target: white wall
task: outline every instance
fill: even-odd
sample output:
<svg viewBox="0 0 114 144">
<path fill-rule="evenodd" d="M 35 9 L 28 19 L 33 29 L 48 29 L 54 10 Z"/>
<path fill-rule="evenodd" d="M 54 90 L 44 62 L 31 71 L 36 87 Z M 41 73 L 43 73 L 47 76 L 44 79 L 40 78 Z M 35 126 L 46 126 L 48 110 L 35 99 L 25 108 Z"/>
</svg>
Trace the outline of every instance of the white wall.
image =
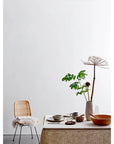
<svg viewBox="0 0 114 144">
<path fill-rule="evenodd" d="M 13 105 L 16 100 L 28 99 L 31 104 L 32 114 L 40 119 L 40 125 L 38 129 L 39 134 L 41 132 L 43 115 L 48 114 L 67 113 L 77 111 L 80 113 L 84 113 L 85 109 L 85 99 L 81 96 L 76 97 L 75 92 L 70 90 L 67 83 L 61 81 L 62 77 L 69 72 L 77 74 L 81 69 L 86 69 L 90 81 L 92 77 L 92 67 L 86 66 L 82 64 L 81 59 L 87 59 L 87 56 L 94 55 L 109 59 L 109 34 L 110 18 L 109 11 L 110 5 L 110 0 L 9 0 L 4 0 L 4 85 L 4 134 L 11 134 L 15 131 L 12 126 L 12 121 L 14 117 L 14 109 Z M 94 110 L 96 105 L 99 107 L 99 113 L 110 113 L 110 81 L 109 70 L 97 68 L 96 83 L 94 97 Z M 26 127 L 22 132 L 24 133 L 29 132 Z"/>
</svg>

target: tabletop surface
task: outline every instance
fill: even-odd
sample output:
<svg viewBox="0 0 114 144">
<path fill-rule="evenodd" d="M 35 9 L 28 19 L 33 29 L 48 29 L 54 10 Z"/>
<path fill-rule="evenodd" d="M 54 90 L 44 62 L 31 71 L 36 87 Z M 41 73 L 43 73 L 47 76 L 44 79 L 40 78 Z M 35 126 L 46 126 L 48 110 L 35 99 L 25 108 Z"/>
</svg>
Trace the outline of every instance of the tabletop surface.
<svg viewBox="0 0 114 144">
<path fill-rule="evenodd" d="M 111 125 L 103 126 L 101 126 L 93 124 L 93 122 L 92 121 L 88 121 L 84 120 L 83 122 L 76 122 L 76 124 L 74 125 L 65 125 L 66 119 L 64 121 L 57 123 L 59 122 L 50 122 L 46 120 L 50 117 L 52 116 L 50 115 L 46 115 L 45 118 L 43 128 L 46 129 L 98 129 L 105 130 L 103 129 L 108 130 L 109 129 L 110 130 L 111 129 Z"/>
</svg>

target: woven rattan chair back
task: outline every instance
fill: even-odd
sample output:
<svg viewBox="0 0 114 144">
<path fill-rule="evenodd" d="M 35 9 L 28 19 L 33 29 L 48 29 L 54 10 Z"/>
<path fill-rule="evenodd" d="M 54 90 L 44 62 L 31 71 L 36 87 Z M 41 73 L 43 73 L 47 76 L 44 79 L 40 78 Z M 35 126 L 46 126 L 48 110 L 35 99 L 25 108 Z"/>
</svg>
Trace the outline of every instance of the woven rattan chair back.
<svg viewBox="0 0 114 144">
<path fill-rule="evenodd" d="M 14 104 L 14 115 L 16 119 L 18 116 L 31 116 L 31 110 L 29 101 L 25 100 L 20 100 L 22 101 L 16 101 Z"/>
</svg>

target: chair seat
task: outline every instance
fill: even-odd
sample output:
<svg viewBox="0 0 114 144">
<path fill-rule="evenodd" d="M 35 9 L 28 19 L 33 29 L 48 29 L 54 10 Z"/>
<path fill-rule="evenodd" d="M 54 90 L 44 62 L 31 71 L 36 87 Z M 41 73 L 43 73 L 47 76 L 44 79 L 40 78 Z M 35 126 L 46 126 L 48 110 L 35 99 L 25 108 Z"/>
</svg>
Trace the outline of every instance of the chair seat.
<svg viewBox="0 0 114 144">
<path fill-rule="evenodd" d="M 19 116 L 21 117 L 17 117 L 13 122 L 14 127 L 18 122 L 19 125 L 28 126 L 34 126 L 38 123 L 38 119 L 34 117 L 28 116 Z"/>
</svg>

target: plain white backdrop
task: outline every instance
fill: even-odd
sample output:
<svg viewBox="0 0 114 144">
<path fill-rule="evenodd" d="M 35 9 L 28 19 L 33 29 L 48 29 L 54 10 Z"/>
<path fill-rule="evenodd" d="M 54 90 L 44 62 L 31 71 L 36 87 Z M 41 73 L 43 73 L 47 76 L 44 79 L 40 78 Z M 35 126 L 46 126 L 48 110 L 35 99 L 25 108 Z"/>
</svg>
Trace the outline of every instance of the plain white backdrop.
<svg viewBox="0 0 114 144">
<path fill-rule="evenodd" d="M 3 86 L 4 100 L 4 134 L 13 134 L 14 130 L 12 126 L 12 121 L 14 117 L 14 101 L 18 100 L 27 99 L 31 102 L 32 115 L 38 117 L 40 121 L 40 125 L 38 128 L 38 133 L 40 133 L 42 128 L 42 120 L 44 115 L 47 114 L 67 113 L 77 111 L 80 113 L 85 113 L 85 102 L 82 96 L 75 97 L 75 92 L 70 90 L 67 83 L 61 81 L 62 77 L 69 72 L 77 74 L 81 70 L 86 68 L 88 75 L 87 81 L 92 82 L 92 67 L 86 66 L 82 64 L 81 59 L 86 61 L 88 57 L 93 55 L 105 58 L 109 61 L 110 59 L 109 53 L 110 43 L 110 0 L 74 0 L 42 0 L 44 1 L 36 0 L 22 0 L 18 1 L 12 0 L 4 0 L 4 69 L 4 82 Z M 94 113 L 103 113 L 110 114 L 110 100 L 110 69 L 106 70 L 105 69 L 97 68 L 96 81 L 94 97 Z M 22 133 L 27 133 L 30 131 L 25 128 Z"/>
<path fill-rule="evenodd" d="M 0 143 L 2 144 L 3 142 L 3 4 L 1 0 L 0 1 L 0 115 L 1 113 L 0 118 Z"/>
</svg>

